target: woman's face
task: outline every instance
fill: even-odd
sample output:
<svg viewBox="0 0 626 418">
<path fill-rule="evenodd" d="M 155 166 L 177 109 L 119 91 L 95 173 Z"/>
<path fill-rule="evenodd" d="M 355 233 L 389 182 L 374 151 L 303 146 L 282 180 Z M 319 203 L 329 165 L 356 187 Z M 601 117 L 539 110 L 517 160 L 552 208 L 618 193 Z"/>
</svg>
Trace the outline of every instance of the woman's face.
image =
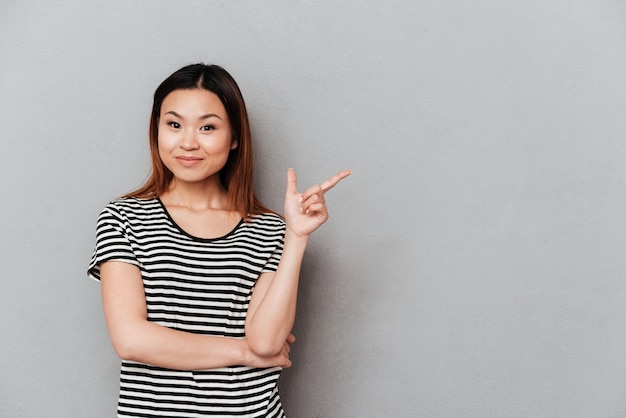
<svg viewBox="0 0 626 418">
<path fill-rule="evenodd" d="M 160 157 L 164 164 L 173 174 L 176 181 L 190 183 L 219 181 L 219 172 L 224 166 L 231 150 L 236 148 L 238 144 L 232 141 L 230 122 L 225 109 L 220 99 L 212 92 L 202 89 L 178 89 L 168 94 L 162 102 L 158 130 L 158 147 Z"/>
</svg>

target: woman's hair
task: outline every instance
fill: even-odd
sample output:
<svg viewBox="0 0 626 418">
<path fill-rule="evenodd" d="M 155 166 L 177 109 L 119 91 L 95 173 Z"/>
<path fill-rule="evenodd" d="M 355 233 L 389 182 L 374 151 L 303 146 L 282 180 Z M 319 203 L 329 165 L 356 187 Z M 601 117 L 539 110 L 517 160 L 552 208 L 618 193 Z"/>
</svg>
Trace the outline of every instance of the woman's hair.
<svg viewBox="0 0 626 418">
<path fill-rule="evenodd" d="M 231 126 L 232 140 L 237 142 L 237 147 L 230 151 L 226 164 L 220 172 L 221 184 L 227 192 L 228 206 L 230 210 L 238 211 L 242 217 L 247 218 L 252 215 L 270 212 L 256 197 L 253 186 L 253 159 L 251 133 L 244 99 L 236 82 L 226 70 L 216 65 L 192 64 L 179 69 L 162 82 L 155 92 L 150 122 L 149 137 L 152 166 L 150 177 L 142 187 L 124 196 L 126 197 L 147 198 L 159 197 L 167 191 L 173 176 L 172 172 L 164 165 L 159 155 L 158 144 L 158 130 L 161 107 L 164 100 L 172 91 L 183 89 L 204 89 L 217 95 L 224 106 Z"/>
</svg>

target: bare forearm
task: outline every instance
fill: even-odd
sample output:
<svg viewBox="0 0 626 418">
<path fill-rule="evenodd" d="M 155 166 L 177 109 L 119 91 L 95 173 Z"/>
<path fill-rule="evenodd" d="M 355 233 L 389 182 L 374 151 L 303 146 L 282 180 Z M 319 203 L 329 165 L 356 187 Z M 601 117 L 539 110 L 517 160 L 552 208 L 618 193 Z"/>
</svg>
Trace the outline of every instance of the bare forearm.
<svg viewBox="0 0 626 418">
<path fill-rule="evenodd" d="M 271 283 L 258 306 L 248 319 L 246 325 L 246 334 L 251 350 L 260 355 L 270 355 L 279 350 L 292 329 L 295 319 L 298 287 L 300 271 L 305 249 L 308 241 L 308 236 L 300 237 L 293 234 L 287 229 L 285 236 L 285 243 L 280 263 Z"/>
<path fill-rule="evenodd" d="M 215 368 L 246 364 L 250 359 L 250 351 L 245 340 L 196 334 L 172 329 L 145 320 L 132 323 L 111 335 L 114 347 L 121 358 L 161 367 L 182 370 L 194 370 Z"/>
</svg>

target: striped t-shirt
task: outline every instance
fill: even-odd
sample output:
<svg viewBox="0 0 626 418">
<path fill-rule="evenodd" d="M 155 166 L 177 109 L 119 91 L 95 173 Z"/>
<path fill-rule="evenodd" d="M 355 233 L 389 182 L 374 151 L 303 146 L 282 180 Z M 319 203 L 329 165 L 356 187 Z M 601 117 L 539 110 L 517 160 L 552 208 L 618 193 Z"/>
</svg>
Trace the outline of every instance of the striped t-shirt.
<svg viewBox="0 0 626 418">
<path fill-rule="evenodd" d="M 96 246 L 88 271 L 90 277 L 100 280 L 100 263 L 111 260 L 123 261 L 135 265 L 140 269 L 145 290 L 149 321 L 174 329 L 195 333 L 228 337 L 243 338 L 246 315 L 253 288 L 260 273 L 276 270 L 282 253 L 285 225 L 281 217 L 271 214 L 253 216 L 247 221 L 242 220 L 228 235 L 213 239 L 204 239 L 191 236 L 175 223 L 159 199 L 122 198 L 110 203 L 100 214 L 97 224 Z M 149 417 L 285 417 L 277 390 L 277 382 L 281 369 L 277 367 L 262 369 L 235 365 L 217 369 L 190 371 L 171 370 L 130 361 L 122 361 L 118 410 L 118 416 Z"/>
</svg>

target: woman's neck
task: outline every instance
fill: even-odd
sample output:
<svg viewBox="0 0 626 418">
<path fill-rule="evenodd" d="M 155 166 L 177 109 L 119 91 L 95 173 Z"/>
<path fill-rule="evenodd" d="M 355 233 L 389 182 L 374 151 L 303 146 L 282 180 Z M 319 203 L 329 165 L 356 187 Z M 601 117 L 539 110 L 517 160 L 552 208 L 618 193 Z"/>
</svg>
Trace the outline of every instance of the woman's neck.
<svg viewBox="0 0 626 418">
<path fill-rule="evenodd" d="M 195 210 L 202 210 L 211 209 L 228 210 L 227 205 L 227 193 L 217 181 L 189 183 L 179 181 L 173 179 L 167 191 L 160 197 L 165 204 L 185 207 Z"/>
</svg>

